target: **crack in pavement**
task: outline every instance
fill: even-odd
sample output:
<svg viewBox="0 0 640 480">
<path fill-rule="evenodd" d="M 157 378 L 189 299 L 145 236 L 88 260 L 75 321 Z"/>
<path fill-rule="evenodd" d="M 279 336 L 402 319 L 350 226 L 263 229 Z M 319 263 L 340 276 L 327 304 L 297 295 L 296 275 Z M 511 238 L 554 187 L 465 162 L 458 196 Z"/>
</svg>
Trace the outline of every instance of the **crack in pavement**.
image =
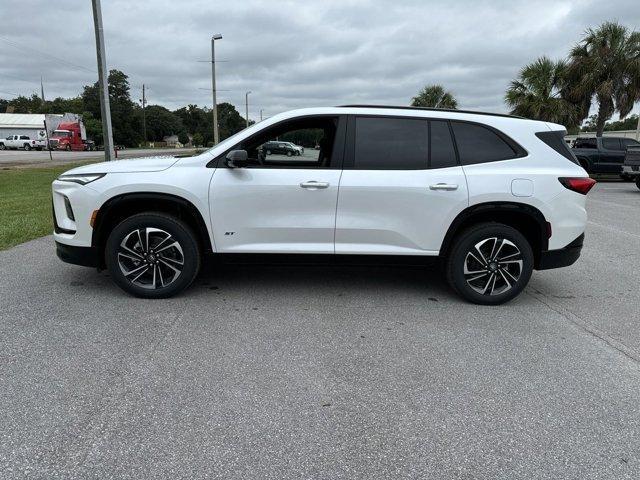
<svg viewBox="0 0 640 480">
<path fill-rule="evenodd" d="M 528 289 L 523 292 L 532 297 L 547 307 L 560 315 L 579 328 L 635 362 L 640 364 L 640 353 L 623 343 L 617 340 L 593 325 L 587 322 L 575 314 L 553 300 L 548 296 L 537 290 L 532 291 Z"/>
</svg>

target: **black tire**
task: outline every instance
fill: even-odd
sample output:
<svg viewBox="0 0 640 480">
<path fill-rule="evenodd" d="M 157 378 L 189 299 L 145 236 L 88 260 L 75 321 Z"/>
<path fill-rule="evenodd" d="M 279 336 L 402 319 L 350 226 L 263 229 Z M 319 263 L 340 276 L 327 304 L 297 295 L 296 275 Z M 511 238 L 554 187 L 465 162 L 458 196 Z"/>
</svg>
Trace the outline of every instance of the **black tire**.
<svg viewBox="0 0 640 480">
<path fill-rule="evenodd" d="M 70 145 L 66 145 L 65 150 L 67 151 L 71 151 L 71 147 Z"/>
<path fill-rule="evenodd" d="M 167 298 L 175 295 L 188 287 L 195 279 L 201 264 L 201 256 L 199 244 L 192 230 L 182 221 L 174 217 L 158 212 L 149 212 L 131 216 L 120 223 L 112 230 L 105 247 L 105 260 L 107 268 L 116 284 L 127 293 L 141 298 Z M 149 245 L 144 245 L 146 238 L 137 241 L 137 231 L 145 232 L 147 228 L 159 229 L 163 236 L 156 231 L 148 232 Z M 141 270 L 145 270 L 137 283 L 135 277 Z M 168 284 L 164 285 L 164 277 L 172 276 Z M 166 245 L 178 244 L 179 248 L 174 246 L 167 249 Z M 154 244 L 162 248 L 158 251 L 154 250 Z M 177 275 L 174 267 L 182 268 Z M 163 243 L 164 233 L 169 235 Z M 126 275 L 123 269 L 128 270 L 130 275 Z M 121 247 L 123 241 L 128 249 Z"/>
<path fill-rule="evenodd" d="M 25 144 L 24 146 L 24 150 L 26 151 L 30 151 L 31 149 L 30 145 L 29 144 Z"/>
<path fill-rule="evenodd" d="M 6 148 L 7 147 L 3 144 L 0 144 L 0 150 L 5 150 Z"/>
<path fill-rule="evenodd" d="M 484 305 L 496 305 L 504 303 L 514 298 L 526 287 L 532 274 L 534 261 L 532 248 L 524 236 L 514 228 L 500 223 L 481 223 L 473 226 L 459 234 L 455 239 L 446 259 L 445 272 L 450 286 L 463 298 L 473 303 Z M 492 259 L 494 245 L 501 246 L 499 255 Z M 465 264 L 467 264 L 468 276 L 465 278 Z M 491 278 L 497 279 L 493 283 L 491 288 Z M 475 248 L 480 243 L 480 252 Z M 503 245 L 500 240 L 508 240 Z M 484 288 L 486 293 L 478 292 Z M 485 285 L 484 278 L 489 279 Z M 494 238 L 498 239 L 492 244 Z M 480 259 L 485 260 L 484 265 Z"/>
<path fill-rule="evenodd" d="M 291 151 L 287 151 L 286 155 L 289 157 L 293 156 L 292 155 L 292 152 Z"/>
<path fill-rule="evenodd" d="M 635 183 L 638 189 L 640 189 L 640 175 L 637 175 L 635 178 Z"/>
<path fill-rule="evenodd" d="M 271 155 L 271 150 L 266 150 L 266 155 Z"/>
</svg>

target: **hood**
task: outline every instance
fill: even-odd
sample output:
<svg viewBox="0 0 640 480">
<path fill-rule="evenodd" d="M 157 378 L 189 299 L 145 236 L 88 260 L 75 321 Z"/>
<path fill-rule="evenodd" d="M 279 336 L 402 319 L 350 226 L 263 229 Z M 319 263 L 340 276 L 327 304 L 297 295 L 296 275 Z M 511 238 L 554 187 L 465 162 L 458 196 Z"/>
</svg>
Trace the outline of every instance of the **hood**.
<svg viewBox="0 0 640 480">
<path fill-rule="evenodd" d="M 161 171 L 169 168 L 180 159 L 172 156 L 158 156 L 156 157 L 149 157 L 133 159 L 126 159 L 108 162 L 95 163 L 75 168 L 64 173 L 66 174 L 108 173 L 124 173 L 147 172 L 152 172 Z"/>
</svg>

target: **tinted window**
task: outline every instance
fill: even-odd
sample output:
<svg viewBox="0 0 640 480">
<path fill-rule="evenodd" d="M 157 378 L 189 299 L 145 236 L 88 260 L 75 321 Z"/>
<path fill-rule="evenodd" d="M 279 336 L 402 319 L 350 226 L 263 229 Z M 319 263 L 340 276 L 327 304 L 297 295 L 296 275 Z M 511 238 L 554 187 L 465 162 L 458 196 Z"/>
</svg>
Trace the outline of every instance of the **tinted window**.
<svg viewBox="0 0 640 480">
<path fill-rule="evenodd" d="M 574 163 L 578 164 L 577 159 L 571 150 L 567 145 L 564 138 L 567 132 L 563 130 L 561 131 L 548 131 L 536 133 L 536 136 L 542 140 L 546 144 L 560 154 Z"/>
<path fill-rule="evenodd" d="M 597 149 L 597 140 L 594 138 L 577 138 L 574 144 L 574 148 L 595 149 Z"/>
<path fill-rule="evenodd" d="M 430 143 L 431 147 L 430 154 L 430 168 L 441 168 L 455 166 L 457 162 L 455 150 L 448 123 L 447 121 L 435 121 L 430 121 Z"/>
<path fill-rule="evenodd" d="M 611 150 L 621 150 L 620 140 L 617 138 L 602 138 L 602 144 L 603 148 Z"/>
<path fill-rule="evenodd" d="M 20 139 L 24 140 L 28 140 L 30 139 L 29 136 L 23 136 L 25 135 L 21 136 L 20 135 Z"/>
<path fill-rule="evenodd" d="M 628 138 L 624 138 L 622 139 L 621 140 L 622 144 L 625 149 L 628 147 L 636 147 L 640 146 L 640 142 L 637 141 L 633 139 Z"/>
<path fill-rule="evenodd" d="M 380 169 L 399 170 L 426 169 L 428 157 L 428 121 L 417 119 L 385 118 L 377 118 L 357 117 L 356 122 L 355 154 L 354 165 L 355 169 L 374 170 Z"/>
<path fill-rule="evenodd" d="M 516 157 L 516 152 L 499 136 L 491 130 L 481 125 L 468 123 L 456 122 L 451 122 L 453 129 L 461 162 L 464 165 L 509 159 Z"/>
</svg>

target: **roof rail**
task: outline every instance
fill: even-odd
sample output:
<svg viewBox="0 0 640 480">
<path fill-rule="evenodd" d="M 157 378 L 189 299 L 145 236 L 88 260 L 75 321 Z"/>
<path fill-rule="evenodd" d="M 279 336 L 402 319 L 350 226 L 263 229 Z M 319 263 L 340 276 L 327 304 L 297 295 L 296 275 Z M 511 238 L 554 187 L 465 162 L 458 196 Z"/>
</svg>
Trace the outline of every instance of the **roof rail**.
<svg viewBox="0 0 640 480">
<path fill-rule="evenodd" d="M 371 108 L 394 109 L 418 110 L 448 112 L 470 114 L 485 115 L 503 117 L 525 119 L 525 117 L 507 114 L 466 110 L 425 107 L 405 106 L 382 105 L 351 104 L 353 105 L 340 105 L 339 108 Z"/>
</svg>

